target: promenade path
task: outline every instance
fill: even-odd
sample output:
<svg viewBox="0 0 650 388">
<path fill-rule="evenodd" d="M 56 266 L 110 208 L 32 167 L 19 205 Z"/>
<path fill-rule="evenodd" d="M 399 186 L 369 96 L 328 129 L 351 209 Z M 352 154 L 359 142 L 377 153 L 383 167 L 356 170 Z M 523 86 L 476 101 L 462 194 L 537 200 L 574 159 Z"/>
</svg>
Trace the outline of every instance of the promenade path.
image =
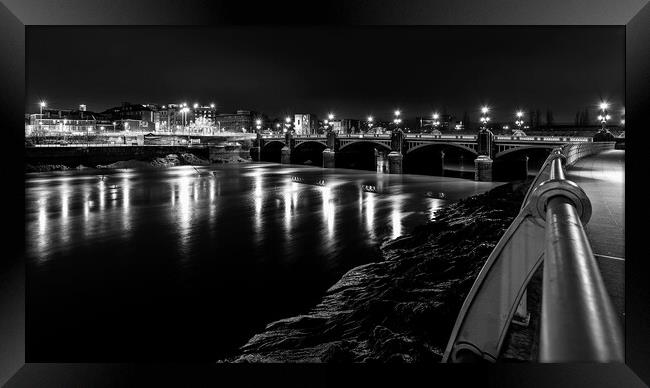
<svg viewBox="0 0 650 388">
<path fill-rule="evenodd" d="M 567 169 L 567 178 L 578 184 L 586 193 L 592 203 L 592 216 L 585 228 L 586 233 L 599 266 L 604 280 L 622 324 L 624 323 L 625 251 L 625 154 L 625 150 L 611 150 L 599 154 L 583 158 Z"/>
</svg>

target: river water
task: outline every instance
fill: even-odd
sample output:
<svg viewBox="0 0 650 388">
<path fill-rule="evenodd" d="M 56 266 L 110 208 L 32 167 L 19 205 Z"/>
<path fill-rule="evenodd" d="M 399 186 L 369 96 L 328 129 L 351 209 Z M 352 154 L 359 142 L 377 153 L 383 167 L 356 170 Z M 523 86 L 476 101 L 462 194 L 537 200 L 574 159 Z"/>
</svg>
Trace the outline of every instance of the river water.
<svg viewBox="0 0 650 388">
<path fill-rule="evenodd" d="M 349 269 L 379 259 L 378 248 L 382 242 L 404 235 L 416 225 L 426 222 L 445 203 L 489 190 L 499 183 L 476 182 L 464 179 L 414 175 L 385 175 L 364 171 L 259 163 L 202 167 L 181 166 L 165 169 L 85 170 L 26 174 L 27 352 L 29 361 L 213 361 L 234 354 L 253 334 L 262 331 L 267 323 L 306 311 L 320 300 L 321 295 Z"/>
</svg>

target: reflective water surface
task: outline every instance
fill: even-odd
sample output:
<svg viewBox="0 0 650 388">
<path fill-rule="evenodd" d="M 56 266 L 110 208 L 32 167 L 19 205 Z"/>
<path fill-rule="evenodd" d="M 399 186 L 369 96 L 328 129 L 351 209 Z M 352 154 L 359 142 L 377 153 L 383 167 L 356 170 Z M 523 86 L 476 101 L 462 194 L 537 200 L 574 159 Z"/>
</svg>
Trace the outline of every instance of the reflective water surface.
<svg viewBox="0 0 650 388">
<path fill-rule="evenodd" d="M 344 273 L 355 266 L 379 259 L 378 246 L 383 241 L 404 235 L 416 225 L 428 221 L 444 203 L 491 189 L 496 185 L 452 178 L 409 175 L 382 175 L 371 172 L 260 163 L 203 167 L 186 166 L 155 170 L 75 171 L 26 175 L 27 349 L 29 361 L 215 360 L 229 355 L 271 321 L 307 310 Z"/>
</svg>

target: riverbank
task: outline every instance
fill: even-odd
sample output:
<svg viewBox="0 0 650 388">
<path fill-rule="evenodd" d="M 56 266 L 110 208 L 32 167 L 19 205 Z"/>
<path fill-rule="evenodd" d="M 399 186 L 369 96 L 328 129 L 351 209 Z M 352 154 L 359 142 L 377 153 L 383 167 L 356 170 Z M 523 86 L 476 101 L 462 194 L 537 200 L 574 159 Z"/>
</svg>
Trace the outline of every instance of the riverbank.
<svg viewBox="0 0 650 388">
<path fill-rule="evenodd" d="M 223 163 L 244 163 L 250 161 L 235 155 L 226 155 L 222 157 L 212 159 L 212 163 L 210 160 L 202 158 L 191 153 L 174 153 L 161 157 L 155 157 L 136 159 L 119 160 L 115 162 L 104 164 L 99 164 L 92 166 L 70 162 L 63 164 L 25 164 L 25 172 L 46 172 L 55 171 L 78 170 L 93 168 L 100 169 L 123 168 L 162 168 L 186 165 L 202 166 L 207 165 L 214 163 L 218 164 Z"/>
<path fill-rule="evenodd" d="M 305 314 L 284 319 L 268 324 L 262 332 L 252 337 L 240 350 L 240 354 L 223 361 L 231 362 L 440 362 L 459 310 L 483 264 L 518 212 L 530 181 L 505 184 L 485 193 L 456 202 L 439 210 L 434 220 L 417 228 L 409 235 L 392 241 L 382 246 L 380 260 L 352 269 L 327 291 L 319 304 Z"/>
</svg>

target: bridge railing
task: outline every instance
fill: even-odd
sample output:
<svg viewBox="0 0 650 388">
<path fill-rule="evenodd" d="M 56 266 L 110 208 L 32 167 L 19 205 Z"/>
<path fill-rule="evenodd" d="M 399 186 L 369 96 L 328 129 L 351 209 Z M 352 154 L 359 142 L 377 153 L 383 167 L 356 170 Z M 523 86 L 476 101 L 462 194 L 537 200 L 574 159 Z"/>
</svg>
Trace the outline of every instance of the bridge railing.
<svg viewBox="0 0 650 388">
<path fill-rule="evenodd" d="M 613 148 L 613 143 L 574 143 L 555 149 L 547 159 L 526 195 L 521 210 L 488 258 L 464 302 L 453 329 L 443 358 L 443 362 L 462 362 L 480 359 L 497 361 L 513 318 L 522 314 L 521 307 L 525 302 L 527 285 L 539 266 L 544 263 L 543 295 L 539 360 L 543 362 L 623 362 L 623 346 L 621 330 L 609 296 L 606 290 L 589 243 L 583 228 L 591 216 L 591 204 L 583 190 L 565 177 L 564 168 L 580 158 Z"/>
</svg>

